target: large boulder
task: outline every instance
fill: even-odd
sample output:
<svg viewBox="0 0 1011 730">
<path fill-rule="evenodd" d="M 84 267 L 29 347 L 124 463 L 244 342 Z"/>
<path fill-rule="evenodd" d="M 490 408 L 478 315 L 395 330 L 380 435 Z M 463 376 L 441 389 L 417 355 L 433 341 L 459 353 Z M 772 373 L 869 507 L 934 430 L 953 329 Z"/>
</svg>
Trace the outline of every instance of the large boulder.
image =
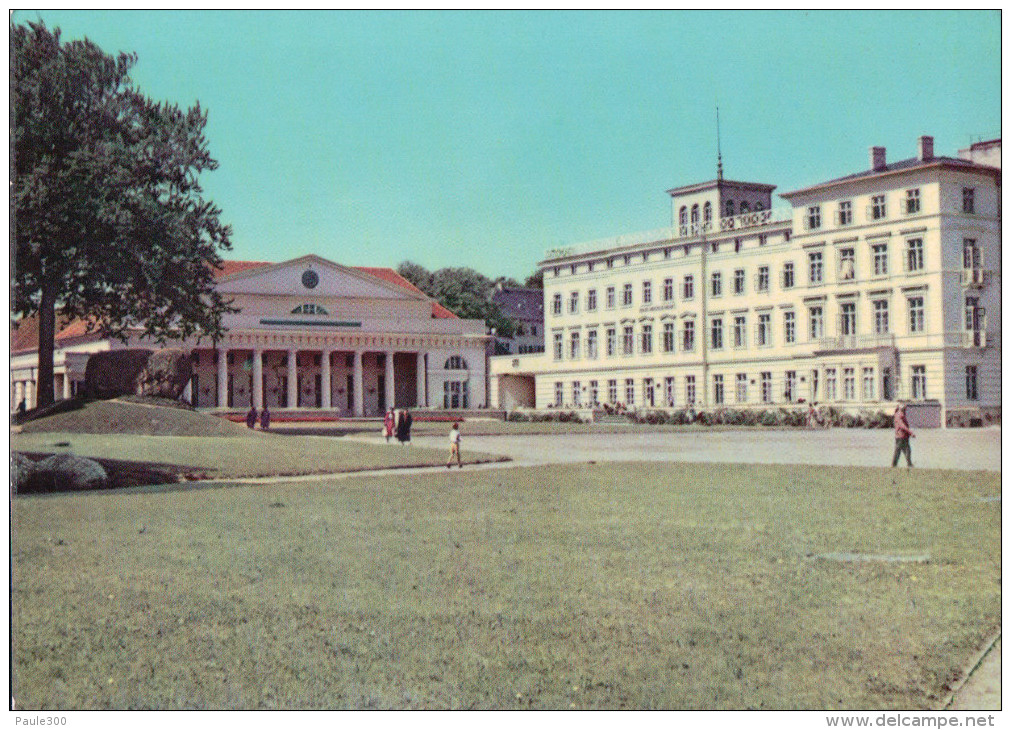
<svg viewBox="0 0 1011 730">
<path fill-rule="evenodd" d="M 87 399 L 106 399 L 126 395 L 154 396 L 175 400 L 179 398 L 192 376 L 192 363 L 189 353 L 182 349 L 151 350 L 138 348 L 96 353 L 90 357 L 86 366 L 84 393 Z"/>
<path fill-rule="evenodd" d="M 11 464 L 11 482 L 14 493 L 18 493 L 26 491 L 29 483 L 35 471 L 35 462 L 23 455 L 15 452 L 12 457 Z"/>
<path fill-rule="evenodd" d="M 187 384 L 191 380 L 193 373 L 192 359 L 187 351 L 180 349 L 163 349 L 154 351 L 149 357 L 145 367 L 141 372 L 135 393 L 138 395 L 160 397 L 175 400 L 181 396 Z"/>
<path fill-rule="evenodd" d="M 84 393 L 85 397 L 91 399 L 106 399 L 136 393 L 139 379 L 147 365 L 152 351 L 147 349 L 128 349 L 96 353 L 90 356 L 86 365 Z"/>
<path fill-rule="evenodd" d="M 29 480 L 32 491 L 57 491 L 95 489 L 101 489 L 108 487 L 108 476 L 104 468 L 96 461 L 71 454 L 58 454 L 37 462 Z"/>
</svg>

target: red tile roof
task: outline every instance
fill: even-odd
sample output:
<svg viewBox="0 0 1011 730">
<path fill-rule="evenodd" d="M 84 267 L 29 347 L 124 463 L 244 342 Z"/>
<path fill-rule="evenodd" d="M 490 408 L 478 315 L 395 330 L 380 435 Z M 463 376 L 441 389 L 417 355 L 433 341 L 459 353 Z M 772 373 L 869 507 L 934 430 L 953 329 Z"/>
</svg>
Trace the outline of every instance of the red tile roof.
<svg viewBox="0 0 1011 730">
<path fill-rule="evenodd" d="M 12 324 L 11 337 L 11 352 L 35 351 L 38 347 L 39 330 L 38 315 L 19 320 L 16 330 Z M 85 320 L 76 319 L 68 321 L 62 320 L 57 316 L 55 341 L 66 341 L 87 335 L 98 337 L 96 332 L 87 332 L 87 324 Z"/>
</svg>

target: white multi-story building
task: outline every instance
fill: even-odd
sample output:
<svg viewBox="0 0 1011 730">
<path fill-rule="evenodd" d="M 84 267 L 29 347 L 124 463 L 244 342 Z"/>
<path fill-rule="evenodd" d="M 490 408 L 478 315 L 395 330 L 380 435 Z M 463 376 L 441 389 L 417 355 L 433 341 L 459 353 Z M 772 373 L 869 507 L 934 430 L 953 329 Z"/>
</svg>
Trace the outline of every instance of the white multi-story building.
<svg viewBox="0 0 1011 730">
<path fill-rule="evenodd" d="M 216 273 L 216 286 L 240 311 L 224 316 L 225 333 L 216 341 L 169 343 L 169 347 L 189 348 L 195 371 L 186 396 L 197 408 L 229 408 L 314 409 L 347 416 L 377 415 L 390 407 L 465 409 L 486 406 L 486 343 L 484 321 L 458 318 L 389 268 L 346 267 L 318 256 L 309 255 L 281 263 L 226 261 Z M 61 322 L 56 340 L 53 386 L 56 398 L 71 398 L 83 383 L 87 359 L 92 353 L 128 347 L 157 347 L 135 335 L 125 343 L 87 331 L 82 321 Z M 32 319 L 20 323 L 12 336 L 11 381 L 12 409 L 23 401 L 28 408 L 35 406 L 38 386 L 37 321 Z"/>
<path fill-rule="evenodd" d="M 673 226 L 657 231 L 552 250 L 540 264 L 544 272 L 546 353 L 491 359 L 491 403 L 500 407 L 590 407 L 604 403 L 622 403 L 630 407 L 769 407 L 815 401 L 854 410 L 888 410 L 900 399 L 918 402 L 937 423 L 991 422 L 1000 418 L 1000 167 L 999 140 L 972 146 L 958 158 L 934 156 L 932 137 L 920 137 L 917 157 L 887 164 L 884 148 L 872 148 L 870 170 L 783 194 L 791 207 L 773 210 L 771 185 L 717 180 L 670 190 Z"/>
</svg>

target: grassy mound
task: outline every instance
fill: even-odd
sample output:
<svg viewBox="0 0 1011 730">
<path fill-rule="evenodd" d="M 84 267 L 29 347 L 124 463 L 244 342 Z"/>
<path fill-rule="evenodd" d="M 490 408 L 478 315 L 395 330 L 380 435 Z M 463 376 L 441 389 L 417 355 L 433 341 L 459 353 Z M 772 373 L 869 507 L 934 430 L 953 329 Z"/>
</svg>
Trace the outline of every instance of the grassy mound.
<svg viewBox="0 0 1011 730">
<path fill-rule="evenodd" d="M 22 426 L 23 433 L 55 432 L 105 434 L 126 434 L 168 436 L 245 436 L 250 433 L 246 428 L 219 418 L 176 407 L 167 407 L 148 398 L 148 402 L 128 402 L 121 400 L 98 401 L 87 403 L 81 408 L 31 420 Z"/>
</svg>

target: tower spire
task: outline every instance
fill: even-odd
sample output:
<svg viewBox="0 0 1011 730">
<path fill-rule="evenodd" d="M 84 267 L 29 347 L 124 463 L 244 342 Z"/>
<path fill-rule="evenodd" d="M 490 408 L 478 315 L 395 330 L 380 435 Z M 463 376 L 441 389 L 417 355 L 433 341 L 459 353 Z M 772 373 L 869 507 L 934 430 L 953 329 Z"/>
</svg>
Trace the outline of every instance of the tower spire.
<svg viewBox="0 0 1011 730">
<path fill-rule="evenodd" d="M 717 142 L 718 153 L 717 168 L 717 181 L 723 181 L 723 169 L 720 142 L 720 135 L 719 112 L 718 101 L 717 99 L 716 108 L 716 120 Z"/>
</svg>

